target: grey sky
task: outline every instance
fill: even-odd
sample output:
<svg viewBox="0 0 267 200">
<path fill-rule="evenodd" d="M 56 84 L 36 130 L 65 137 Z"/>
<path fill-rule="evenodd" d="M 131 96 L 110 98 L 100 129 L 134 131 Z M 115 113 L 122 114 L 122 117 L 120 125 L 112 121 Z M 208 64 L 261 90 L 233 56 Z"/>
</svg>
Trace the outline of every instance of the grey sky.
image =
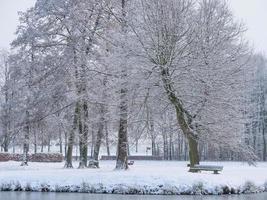
<svg viewBox="0 0 267 200">
<path fill-rule="evenodd" d="M 267 14 L 266 10 L 267 6 L 267 0 L 228 0 L 234 12 L 238 19 L 242 20 L 246 24 L 248 29 L 247 33 L 247 37 L 250 41 L 257 51 L 264 52 L 267 54 L 267 24 L 266 26 Z M 14 38 L 14 33 L 16 29 L 18 22 L 18 17 L 17 12 L 25 10 L 34 4 L 35 0 L 0 0 L 0 47 L 8 48 L 10 43 Z"/>
<path fill-rule="evenodd" d="M 246 25 L 247 29 L 248 29 L 246 34 L 249 40 L 256 50 L 260 52 L 265 52 L 266 55 L 267 53 L 267 23 L 266 25 L 267 17 L 267 11 L 266 13 L 267 6 L 267 0 L 228 0 L 231 5 L 232 9 L 237 17 L 237 18 L 242 20 Z"/>
<path fill-rule="evenodd" d="M 18 17 L 17 12 L 20 11 L 24 11 L 28 8 L 34 5 L 35 0 L 0 0 L 0 48 L 9 48 L 9 46 L 10 42 L 15 38 L 14 33 L 18 24 Z"/>
</svg>

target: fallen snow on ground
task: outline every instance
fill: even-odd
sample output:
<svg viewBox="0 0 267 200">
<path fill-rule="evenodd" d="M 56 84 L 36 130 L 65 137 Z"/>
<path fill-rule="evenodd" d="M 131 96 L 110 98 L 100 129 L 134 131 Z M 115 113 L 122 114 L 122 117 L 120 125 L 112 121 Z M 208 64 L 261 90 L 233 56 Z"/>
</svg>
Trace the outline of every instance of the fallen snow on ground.
<svg viewBox="0 0 267 200">
<path fill-rule="evenodd" d="M 4 162 L 0 163 L 0 191 L 41 191 L 64 192 L 112 193 L 121 194 L 219 194 L 242 193 L 253 193 L 267 191 L 267 163 L 258 163 L 256 167 L 247 165 L 246 163 L 228 162 L 206 162 L 201 164 L 218 165 L 223 165 L 224 168 L 221 174 L 215 176 L 212 172 L 192 173 L 188 173 L 187 162 L 165 161 L 135 161 L 134 165 L 127 171 L 114 171 L 115 161 L 100 161 L 101 169 L 63 169 L 64 163 L 29 163 L 29 166 L 25 166 L 21 167 L 19 162 Z M 78 163 L 74 163 L 74 166 L 77 167 Z"/>
</svg>

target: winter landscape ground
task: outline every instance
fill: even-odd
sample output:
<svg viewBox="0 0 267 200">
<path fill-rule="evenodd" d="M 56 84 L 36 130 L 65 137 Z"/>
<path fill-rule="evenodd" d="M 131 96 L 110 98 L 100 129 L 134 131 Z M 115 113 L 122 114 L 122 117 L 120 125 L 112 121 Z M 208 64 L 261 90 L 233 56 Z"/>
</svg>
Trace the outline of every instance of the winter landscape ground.
<svg viewBox="0 0 267 200">
<path fill-rule="evenodd" d="M 40 191 L 63 192 L 107 193 L 122 194 L 149 194 L 154 195 L 162 194 L 166 195 L 177 194 L 210 194 L 251 193 L 255 193 L 267 191 L 267 163 L 258 163 L 256 167 L 247 164 L 238 162 L 205 162 L 205 164 L 210 164 L 223 165 L 224 169 L 221 174 L 215 175 L 210 172 L 194 173 L 187 172 L 186 162 L 169 161 L 136 161 L 134 165 L 127 171 L 122 171 L 114 170 L 115 161 L 100 161 L 101 169 L 63 169 L 64 163 L 32 163 L 28 166 L 21 167 L 19 162 L 6 162 L 0 164 L 0 191 Z M 78 163 L 74 163 L 74 167 L 78 166 Z"/>
</svg>

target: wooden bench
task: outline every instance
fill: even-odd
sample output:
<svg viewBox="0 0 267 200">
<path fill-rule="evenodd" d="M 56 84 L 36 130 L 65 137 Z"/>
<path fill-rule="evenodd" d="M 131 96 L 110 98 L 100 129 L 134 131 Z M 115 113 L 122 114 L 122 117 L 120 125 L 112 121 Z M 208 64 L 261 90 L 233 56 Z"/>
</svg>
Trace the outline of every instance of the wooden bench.
<svg viewBox="0 0 267 200">
<path fill-rule="evenodd" d="M 132 160 L 128 162 L 128 165 L 133 165 L 134 163 L 134 161 Z"/>
<path fill-rule="evenodd" d="M 194 167 L 190 167 L 190 171 L 200 172 L 203 171 L 213 171 L 215 175 L 216 174 L 220 174 L 218 173 L 223 170 L 223 166 L 219 166 L 207 165 L 195 165 Z"/>
<path fill-rule="evenodd" d="M 99 168 L 99 161 L 94 160 L 90 160 L 88 163 L 88 168 Z"/>
</svg>

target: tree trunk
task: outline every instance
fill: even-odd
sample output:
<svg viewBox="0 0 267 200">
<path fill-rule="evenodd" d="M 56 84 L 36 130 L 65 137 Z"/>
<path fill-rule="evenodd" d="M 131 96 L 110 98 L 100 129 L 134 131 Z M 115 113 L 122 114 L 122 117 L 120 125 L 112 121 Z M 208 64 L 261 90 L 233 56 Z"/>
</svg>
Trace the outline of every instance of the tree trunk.
<svg viewBox="0 0 267 200">
<path fill-rule="evenodd" d="M 122 87 L 120 91 L 120 115 L 119 126 L 118 137 L 117 152 L 116 165 L 116 169 L 128 169 L 128 154 L 129 150 L 128 145 L 128 130 L 127 132 L 128 126 L 128 103 L 127 92 L 128 94 L 127 85 L 127 75 L 128 77 L 127 70 L 127 63 L 125 62 L 121 73 L 122 85 Z M 122 16 L 121 28 L 125 38 L 123 39 L 125 40 L 122 49 L 126 43 L 126 37 L 127 33 L 126 26 L 126 2 L 125 0 L 121 0 Z"/>
<path fill-rule="evenodd" d="M 164 160 L 168 160 L 168 145 L 166 133 L 164 130 L 162 134 L 163 134 L 163 150 Z"/>
<path fill-rule="evenodd" d="M 13 142 L 12 151 L 14 155 L 15 153 L 15 147 L 14 138 L 13 140 L 12 144 Z"/>
<path fill-rule="evenodd" d="M 122 113 L 121 116 L 119 128 L 118 140 L 117 155 L 116 165 L 116 169 L 128 169 L 128 149 L 127 132 L 127 117 L 123 116 L 128 114 Z M 122 110 L 124 110 L 123 108 Z"/>
<path fill-rule="evenodd" d="M 89 157 L 93 158 L 94 151 L 95 137 L 94 127 L 95 127 L 93 124 L 92 129 L 92 131 L 91 135 L 92 133 L 91 137 L 92 135 L 91 148 L 91 155 L 90 153 L 91 156 Z"/>
<path fill-rule="evenodd" d="M 48 151 L 47 149 L 48 153 L 50 153 L 51 141 L 51 137 L 50 139 L 51 136 L 49 134 L 48 139 Z"/>
<path fill-rule="evenodd" d="M 88 146 L 87 141 L 88 143 L 88 124 L 87 126 L 88 118 L 88 105 L 86 100 L 83 100 L 82 108 L 82 112 L 83 112 L 79 121 L 79 125 L 80 141 L 80 159 L 79 168 L 83 168 L 87 167 L 87 162 Z"/>
<path fill-rule="evenodd" d="M 154 137 L 152 137 L 152 145 L 151 143 L 152 149 L 152 156 L 155 156 L 156 154 L 156 146 Z"/>
<path fill-rule="evenodd" d="M 37 137 L 36 130 L 35 128 L 33 135 L 34 133 L 34 152 L 36 155 L 37 151 Z"/>
<path fill-rule="evenodd" d="M 138 152 L 138 138 L 136 138 L 135 143 L 135 148 L 136 146 L 135 151 L 137 154 Z"/>
<path fill-rule="evenodd" d="M 262 136 L 263 140 L 263 161 L 266 161 L 267 151 L 266 137 L 265 134 L 265 123 L 263 126 Z"/>
<path fill-rule="evenodd" d="M 4 139 L 3 144 L 4 152 L 8 152 L 8 148 L 10 143 L 11 136 L 10 138 L 10 123 L 11 105 L 9 105 L 9 88 L 7 84 L 8 83 L 9 75 L 9 71 L 8 62 L 6 61 L 4 62 L 5 72 L 4 71 L 5 79 L 5 87 L 1 88 L 4 89 L 5 100 L 5 104 L 4 109 L 3 127 L 2 132 L 3 130 Z M 7 108 L 5 108 L 5 107 L 9 107 Z"/>
<path fill-rule="evenodd" d="M 180 127 L 183 133 L 187 139 L 188 141 L 189 147 L 189 151 L 190 157 L 189 155 L 190 161 L 190 166 L 192 167 L 197 164 L 199 164 L 199 161 L 198 144 L 196 140 L 196 136 L 193 131 L 190 127 L 190 125 L 189 121 L 190 117 L 186 112 L 184 109 L 180 100 L 176 95 L 175 92 L 168 69 L 163 66 L 161 68 L 162 81 L 163 81 L 164 88 L 170 101 L 173 105 L 175 107 L 177 120 Z M 192 172 L 191 169 L 190 172 Z"/>
<path fill-rule="evenodd" d="M 117 154 L 116 165 L 116 169 L 128 169 L 128 138 L 127 131 L 128 119 L 127 121 L 128 114 L 127 95 L 127 90 L 125 89 L 121 89 L 121 93 L 120 112 L 120 117 L 119 126 L 118 139 Z"/>
<path fill-rule="evenodd" d="M 68 144 L 67 146 L 68 142 L 68 136 L 66 131 L 64 131 L 64 155 L 66 160 L 67 150 L 67 148 Z"/>
<path fill-rule="evenodd" d="M 74 130 L 72 130 L 69 136 L 68 143 L 66 158 L 65 168 L 73 168 L 72 161 L 73 146 L 74 140 Z"/>
<path fill-rule="evenodd" d="M 93 168 L 96 168 L 94 167 L 99 168 L 99 156 L 100 148 L 103 136 L 103 132 L 104 128 L 103 122 L 99 122 L 98 125 L 98 129 L 97 133 L 96 140 L 94 147 L 93 159 L 94 161 L 94 166 L 89 166 Z"/>
<path fill-rule="evenodd" d="M 99 154 L 102 141 L 104 134 L 105 116 L 105 109 L 103 104 L 101 104 L 99 110 L 100 118 L 98 124 L 98 129 L 97 133 L 96 140 L 94 147 L 93 160 L 90 165 L 89 167 L 92 168 L 99 168 Z"/>
<path fill-rule="evenodd" d="M 172 135 L 170 135 L 169 142 L 169 160 L 173 160 L 173 156 L 172 152 L 173 148 L 172 149 L 173 146 Z"/>
<path fill-rule="evenodd" d="M 5 115 L 3 121 L 4 121 L 3 126 L 3 136 L 4 134 L 3 145 L 2 143 L 4 151 L 4 152 L 8 152 L 10 141 L 10 127 L 9 114 L 6 108 L 5 111 Z M 6 102 L 7 104 L 7 99 Z"/>
<path fill-rule="evenodd" d="M 155 156 L 156 154 L 156 150 L 155 139 L 156 141 L 155 137 L 154 126 L 154 122 L 151 115 L 153 114 L 150 114 L 150 128 L 151 142 L 152 156 Z"/>
<path fill-rule="evenodd" d="M 6 136 L 4 137 L 3 148 L 4 152 L 8 152 L 9 143 L 8 140 L 8 136 Z"/>
<path fill-rule="evenodd" d="M 83 106 L 83 113 L 84 111 L 83 117 L 84 115 L 83 124 L 83 135 L 84 135 L 83 137 L 84 141 L 82 151 L 83 162 L 85 166 L 87 166 L 88 152 L 88 134 L 89 130 L 88 121 L 88 114 L 89 116 L 88 109 L 88 102 L 85 100 L 84 99 Z"/>
<path fill-rule="evenodd" d="M 187 144 L 185 139 L 183 143 L 184 145 L 184 152 L 183 150 L 184 157 L 184 161 L 187 161 L 188 160 L 187 155 L 188 157 L 188 142 Z"/>
<path fill-rule="evenodd" d="M 59 126 L 59 142 L 60 152 L 62 155 L 63 151 L 63 142 L 62 137 L 61 124 Z"/>
<path fill-rule="evenodd" d="M 73 125 L 72 129 L 69 135 L 68 144 L 66 159 L 66 162 L 64 167 L 67 168 L 73 168 L 72 161 L 73 148 L 74 142 L 75 131 L 78 123 L 78 118 L 80 111 L 80 105 L 78 101 L 75 106 L 75 111 Z"/>
<path fill-rule="evenodd" d="M 196 140 L 190 137 L 188 137 L 189 150 L 190 166 L 195 166 L 193 165 L 199 164 L 199 159 L 198 148 L 198 144 Z M 190 169 L 189 171 L 192 172 L 197 172 L 195 171 Z"/>
<path fill-rule="evenodd" d="M 109 140 L 108 125 L 106 120 L 105 123 L 105 133 L 106 143 L 107 155 L 110 156 L 110 151 Z"/>
<path fill-rule="evenodd" d="M 44 139 L 42 125 L 41 128 L 40 132 L 41 131 L 40 133 L 41 137 L 41 153 L 43 153 L 44 149 Z"/>
<path fill-rule="evenodd" d="M 8 117 L 8 112 L 6 112 L 6 114 L 5 118 L 8 118 L 6 119 L 2 119 L 4 120 L 3 129 L 4 138 L 3 141 L 3 148 L 4 152 L 8 152 L 10 141 L 11 137 L 10 136 L 11 132 L 10 131 L 10 122 L 7 120 L 9 120 Z"/>
<path fill-rule="evenodd" d="M 28 161 L 29 145 L 29 141 L 30 131 L 29 116 L 29 111 L 26 111 L 26 122 L 24 130 L 24 137 L 23 152 L 23 159 L 21 165 L 22 166 L 26 166 L 28 165 Z"/>
</svg>

